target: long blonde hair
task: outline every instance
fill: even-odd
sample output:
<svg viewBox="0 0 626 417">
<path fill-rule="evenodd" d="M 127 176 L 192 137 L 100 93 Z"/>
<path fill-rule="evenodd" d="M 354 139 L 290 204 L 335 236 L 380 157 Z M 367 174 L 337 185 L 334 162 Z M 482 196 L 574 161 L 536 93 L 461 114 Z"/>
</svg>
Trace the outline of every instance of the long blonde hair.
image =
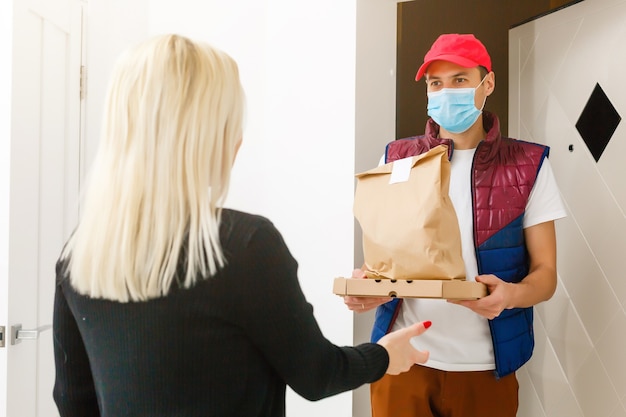
<svg viewBox="0 0 626 417">
<path fill-rule="evenodd" d="M 244 97 L 235 60 L 219 50 L 177 35 L 166 35 L 153 38 L 130 50 L 119 59 L 112 75 L 106 100 L 102 136 L 90 176 L 89 186 L 84 197 L 79 224 L 63 251 L 62 258 L 69 258 L 69 272 L 71 285 L 81 294 L 124 302 L 151 299 L 167 294 L 175 278 L 185 287 L 191 287 L 198 278 L 212 276 L 225 263 L 219 240 L 220 210 L 227 193 L 232 166 L 242 134 Z M 184 277 L 176 276 L 179 260 L 184 260 Z"/>
</svg>

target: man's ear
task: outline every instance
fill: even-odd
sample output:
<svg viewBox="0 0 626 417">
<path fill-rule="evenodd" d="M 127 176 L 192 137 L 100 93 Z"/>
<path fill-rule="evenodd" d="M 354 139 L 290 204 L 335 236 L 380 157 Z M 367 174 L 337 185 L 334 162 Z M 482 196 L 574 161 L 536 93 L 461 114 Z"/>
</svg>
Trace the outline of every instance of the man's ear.
<svg viewBox="0 0 626 417">
<path fill-rule="evenodd" d="M 485 76 L 484 84 L 485 86 L 485 92 L 486 96 L 490 96 L 493 92 L 495 88 L 495 73 L 492 71 Z"/>
</svg>

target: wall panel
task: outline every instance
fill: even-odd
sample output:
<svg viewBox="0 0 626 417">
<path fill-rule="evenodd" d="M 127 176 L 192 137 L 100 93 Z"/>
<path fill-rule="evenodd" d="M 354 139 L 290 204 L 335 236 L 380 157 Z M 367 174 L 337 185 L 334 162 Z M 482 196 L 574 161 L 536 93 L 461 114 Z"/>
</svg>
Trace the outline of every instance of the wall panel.
<svg viewBox="0 0 626 417">
<path fill-rule="evenodd" d="M 626 351 L 626 215 L 626 167 L 623 162 L 626 146 L 626 126 L 620 118 L 626 115 L 626 88 L 621 74 L 626 63 L 623 45 L 626 40 L 626 0 L 587 0 L 512 29 L 509 33 L 510 51 L 509 59 L 510 67 L 509 128 L 511 135 L 551 146 L 550 159 L 570 216 L 557 222 L 559 290 L 553 299 L 537 306 L 536 334 L 538 348 L 530 362 L 519 372 L 522 383 L 520 417 L 536 416 L 538 404 L 546 416 L 563 416 L 614 417 L 626 415 L 626 360 L 621 352 Z M 603 135 L 613 110 L 594 97 L 600 88 L 619 116 L 612 134 Z M 603 152 L 595 152 L 600 144 L 605 147 Z M 585 111 L 592 111 L 593 116 L 586 119 Z M 590 99 L 594 104 L 586 108 Z"/>
</svg>

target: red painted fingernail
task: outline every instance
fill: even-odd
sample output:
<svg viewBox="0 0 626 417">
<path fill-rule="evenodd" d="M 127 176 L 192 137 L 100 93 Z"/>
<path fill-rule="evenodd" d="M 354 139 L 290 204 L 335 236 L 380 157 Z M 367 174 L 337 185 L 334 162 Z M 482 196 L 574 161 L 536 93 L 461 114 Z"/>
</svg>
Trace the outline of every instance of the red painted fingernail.
<svg viewBox="0 0 626 417">
<path fill-rule="evenodd" d="M 424 327 L 427 329 L 430 327 L 431 327 L 432 323 L 431 321 L 427 321 L 423 322 Z"/>
</svg>

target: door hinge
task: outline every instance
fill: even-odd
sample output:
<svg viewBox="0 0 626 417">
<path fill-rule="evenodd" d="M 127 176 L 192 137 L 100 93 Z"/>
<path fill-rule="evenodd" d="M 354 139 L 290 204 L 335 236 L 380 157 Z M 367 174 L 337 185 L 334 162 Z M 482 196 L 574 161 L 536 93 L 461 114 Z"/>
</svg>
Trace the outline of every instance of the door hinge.
<svg viewBox="0 0 626 417">
<path fill-rule="evenodd" d="M 5 347 L 5 326 L 0 326 L 0 348 Z"/>
<path fill-rule="evenodd" d="M 80 69 L 80 100 L 82 100 L 86 98 L 87 91 L 87 69 L 85 65 L 82 65 Z"/>
</svg>

